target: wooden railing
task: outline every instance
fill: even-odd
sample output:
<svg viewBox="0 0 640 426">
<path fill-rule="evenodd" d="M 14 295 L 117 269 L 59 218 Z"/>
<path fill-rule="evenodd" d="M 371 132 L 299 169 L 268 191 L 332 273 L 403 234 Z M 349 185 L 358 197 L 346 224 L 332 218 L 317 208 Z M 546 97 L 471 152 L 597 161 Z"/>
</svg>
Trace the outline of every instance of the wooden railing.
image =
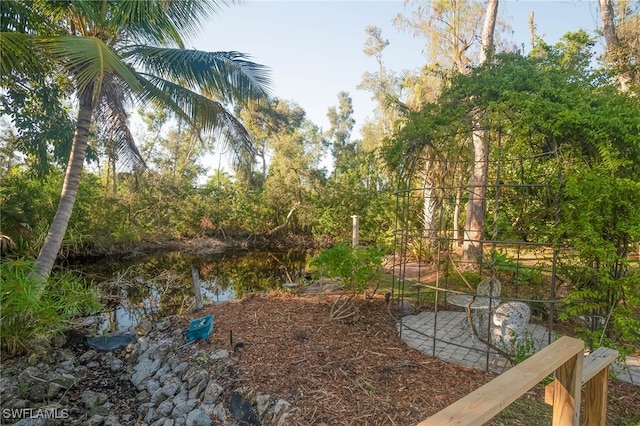
<svg viewBox="0 0 640 426">
<path fill-rule="evenodd" d="M 618 356 L 618 351 L 604 347 L 600 347 L 589 355 L 584 361 L 582 371 L 581 384 L 585 387 L 584 398 L 584 404 L 585 406 L 583 424 L 585 426 L 601 426 L 605 425 L 606 418 L 607 394 L 610 365 Z M 550 405 L 554 404 L 555 381 L 545 387 L 545 402 Z"/>
<path fill-rule="evenodd" d="M 418 426 L 435 426 L 456 425 L 479 426 L 489 421 L 522 395 L 555 371 L 554 384 L 546 389 L 545 400 L 553 406 L 553 426 L 579 425 L 580 417 L 581 388 L 583 383 L 588 383 L 587 387 L 596 402 L 585 407 L 585 419 L 603 419 L 606 412 L 606 389 L 608 368 L 615 357 L 611 358 L 613 352 L 617 357 L 617 352 L 609 349 L 606 356 L 589 357 L 594 361 L 584 361 L 584 341 L 577 339 L 563 336 L 531 357 L 439 412 L 418 424 Z M 593 420 L 589 425 L 605 425 Z M 583 370 L 583 363 L 588 368 Z"/>
</svg>

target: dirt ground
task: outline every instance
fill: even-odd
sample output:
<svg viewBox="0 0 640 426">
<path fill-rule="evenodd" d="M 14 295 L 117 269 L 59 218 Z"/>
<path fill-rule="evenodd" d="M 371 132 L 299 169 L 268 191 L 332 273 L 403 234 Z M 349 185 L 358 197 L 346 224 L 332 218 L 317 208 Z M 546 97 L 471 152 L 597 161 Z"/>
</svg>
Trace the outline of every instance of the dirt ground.
<svg viewBox="0 0 640 426">
<path fill-rule="evenodd" d="M 233 352 L 234 363 L 238 376 L 235 385 L 246 386 L 277 399 L 288 400 L 295 408 L 291 425 L 411 425 L 425 419 L 495 377 L 494 373 L 483 372 L 430 357 L 405 345 L 399 337 L 382 296 L 367 300 L 357 300 L 358 318 L 342 321 L 330 321 L 329 312 L 334 295 L 324 293 L 297 295 L 275 293 L 267 295 L 252 295 L 241 300 L 207 307 L 196 315 L 213 313 L 215 328 L 209 339 L 193 344 L 189 356 L 226 347 Z M 490 424 L 499 425 L 537 425 L 550 423 L 550 411 L 543 403 L 544 389 L 540 384 L 522 397 Z M 638 425 L 640 420 L 640 387 L 614 380 L 610 382 L 608 420 L 611 425 Z M 190 318 L 181 318 L 185 326 Z"/>
</svg>

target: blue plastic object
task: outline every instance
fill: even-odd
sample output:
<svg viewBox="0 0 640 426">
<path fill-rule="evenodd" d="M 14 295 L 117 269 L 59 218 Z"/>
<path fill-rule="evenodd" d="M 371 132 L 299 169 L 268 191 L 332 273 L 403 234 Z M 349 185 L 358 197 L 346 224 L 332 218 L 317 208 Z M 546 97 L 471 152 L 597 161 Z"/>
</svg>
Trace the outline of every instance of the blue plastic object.
<svg viewBox="0 0 640 426">
<path fill-rule="evenodd" d="M 213 329 L 213 321 L 214 315 L 209 315 L 204 317 L 198 318 L 190 321 L 189 327 L 186 332 L 188 342 L 193 342 L 197 340 L 204 339 L 208 338 L 211 333 Z"/>
</svg>

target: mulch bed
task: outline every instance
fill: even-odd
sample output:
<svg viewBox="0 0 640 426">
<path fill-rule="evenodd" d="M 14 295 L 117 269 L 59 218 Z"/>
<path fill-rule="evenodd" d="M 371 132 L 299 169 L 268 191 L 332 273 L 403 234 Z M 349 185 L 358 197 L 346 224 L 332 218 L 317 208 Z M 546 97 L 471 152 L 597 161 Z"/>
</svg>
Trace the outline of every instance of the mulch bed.
<svg viewBox="0 0 640 426">
<path fill-rule="evenodd" d="M 202 314 L 214 313 L 215 328 L 210 338 L 193 345 L 193 353 L 226 348 L 232 351 L 239 383 L 278 399 L 286 399 L 296 408 L 291 425 L 406 425 L 418 423 L 492 379 L 496 374 L 456 365 L 426 355 L 407 346 L 399 337 L 382 297 L 357 301 L 359 317 L 344 321 L 330 321 L 329 310 L 335 295 L 321 292 L 296 296 L 287 294 L 251 295 L 238 301 L 207 307 Z M 640 387 L 616 381 L 610 386 L 610 411 L 615 410 L 614 417 L 637 414 L 640 406 Z M 527 395 L 543 401 L 543 389 L 539 385 Z"/>
</svg>

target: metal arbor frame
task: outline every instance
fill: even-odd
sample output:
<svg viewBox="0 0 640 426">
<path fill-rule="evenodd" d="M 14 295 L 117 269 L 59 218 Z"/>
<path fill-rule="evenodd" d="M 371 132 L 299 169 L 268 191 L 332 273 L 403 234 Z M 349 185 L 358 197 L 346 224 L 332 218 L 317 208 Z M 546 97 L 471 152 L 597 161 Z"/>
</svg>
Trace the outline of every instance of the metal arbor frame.
<svg viewBox="0 0 640 426">
<path fill-rule="evenodd" d="M 475 287 L 467 277 L 485 278 L 498 276 L 502 281 L 501 302 L 516 300 L 528 303 L 536 317 L 543 317 L 548 329 L 548 344 L 552 340 L 558 295 L 558 288 L 562 283 L 557 274 L 562 247 L 554 239 L 553 229 L 557 227 L 561 203 L 560 188 L 562 184 L 561 159 L 556 150 L 548 153 L 516 157 L 505 152 L 498 144 L 491 152 L 487 161 L 488 179 L 483 188 L 486 217 L 483 229 L 484 239 L 471 241 L 464 229 L 465 204 L 474 188 L 469 187 L 469 161 L 434 160 L 435 156 L 414 158 L 407 160 L 402 187 L 396 191 L 396 221 L 392 295 L 402 303 L 410 295 L 420 304 L 428 305 L 435 315 L 433 330 L 413 330 L 432 340 L 434 357 L 437 341 L 456 345 L 446 337 L 437 337 L 439 312 L 450 309 L 446 299 L 453 293 L 475 294 Z M 481 245 L 483 252 L 482 260 L 465 262 L 461 261 L 462 247 L 465 242 Z M 487 370 L 491 353 L 496 351 L 489 343 L 485 349 Z M 544 281 L 544 285 L 531 286 L 531 279 Z M 477 352 L 477 347 L 461 346 Z M 404 321 L 399 317 L 400 331 Z"/>
</svg>

